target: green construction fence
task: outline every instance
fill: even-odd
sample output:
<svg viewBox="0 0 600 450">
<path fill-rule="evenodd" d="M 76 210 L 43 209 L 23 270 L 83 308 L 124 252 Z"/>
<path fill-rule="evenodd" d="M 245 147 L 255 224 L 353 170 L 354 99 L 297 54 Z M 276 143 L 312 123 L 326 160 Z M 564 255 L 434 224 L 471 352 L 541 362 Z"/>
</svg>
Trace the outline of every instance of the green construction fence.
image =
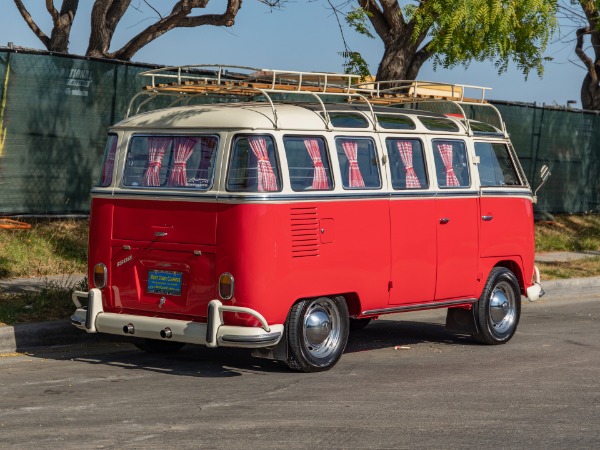
<svg viewBox="0 0 600 450">
<path fill-rule="evenodd" d="M 89 212 L 90 190 L 98 178 L 107 128 L 123 118 L 130 100 L 147 82 L 136 75 L 156 66 L 100 60 L 44 52 L 0 49 L 0 185 L 0 215 L 38 214 L 59 215 Z M 600 117 L 597 113 L 501 102 L 492 102 L 500 110 L 531 186 L 537 186 L 541 166 L 547 163 L 553 175 L 539 193 L 538 211 L 579 213 L 600 210 Z"/>
</svg>

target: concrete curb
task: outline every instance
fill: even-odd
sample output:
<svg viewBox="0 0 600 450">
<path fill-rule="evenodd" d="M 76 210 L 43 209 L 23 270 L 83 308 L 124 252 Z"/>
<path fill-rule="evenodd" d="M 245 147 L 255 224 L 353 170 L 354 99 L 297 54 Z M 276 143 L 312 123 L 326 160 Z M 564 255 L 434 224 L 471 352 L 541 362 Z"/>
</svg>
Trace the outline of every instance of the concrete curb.
<svg viewBox="0 0 600 450">
<path fill-rule="evenodd" d="M 39 347 L 80 343 L 86 340 L 108 340 L 111 336 L 99 334 L 89 334 L 72 326 L 68 320 L 24 324 L 20 324 L 13 326 L 0 326 L 0 353 L 11 353 Z M 560 280 L 542 281 L 542 285 L 546 293 L 542 300 L 551 300 L 555 294 L 560 295 L 573 291 L 579 293 L 600 292 L 600 275 L 599 277 L 579 278 Z"/>
<path fill-rule="evenodd" d="M 12 326 L 0 326 L 0 354 L 7 353 L 19 352 L 33 349 L 37 347 L 42 347 L 58 345 L 64 345 L 102 339 L 107 339 L 108 335 L 90 334 L 76 328 L 67 320 L 61 320 L 36 323 L 20 324 Z"/>
</svg>

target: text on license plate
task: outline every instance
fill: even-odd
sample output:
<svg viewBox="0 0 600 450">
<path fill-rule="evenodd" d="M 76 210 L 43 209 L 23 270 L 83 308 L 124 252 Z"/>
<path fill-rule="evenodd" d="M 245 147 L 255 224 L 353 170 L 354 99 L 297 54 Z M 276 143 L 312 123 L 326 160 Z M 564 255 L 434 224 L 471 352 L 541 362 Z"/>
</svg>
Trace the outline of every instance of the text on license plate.
<svg viewBox="0 0 600 450">
<path fill-rule="evenodd" d="M 182 273 L 178 272 L 166 271 L 152 270 L 148 272 L 148 277 L 147 292 L 157 294 L 181 295 L 182 279 Z"/>
</svg>

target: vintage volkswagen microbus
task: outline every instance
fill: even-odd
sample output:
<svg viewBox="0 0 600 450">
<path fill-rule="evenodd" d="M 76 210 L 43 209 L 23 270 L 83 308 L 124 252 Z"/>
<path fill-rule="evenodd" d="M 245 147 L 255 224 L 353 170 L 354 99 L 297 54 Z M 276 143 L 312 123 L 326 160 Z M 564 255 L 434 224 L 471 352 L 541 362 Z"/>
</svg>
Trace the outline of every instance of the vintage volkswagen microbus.
<svg viewBox="0 0 600 450">
<path fill-rule="evenodd" d="M 329 369 L 341 358 L 351 328 L 362 328 L 372 319 L 390 313 L 448 307 L 447 326 L 486 344 L 503 344 L 514 336 L 521 314 L 521 295 L 533 300 L 543 295 L 534 261 L 533 194 L 518 161 L 498 111 L 481 96 L 475 101 L 463 97 L 468 86 L 407 82 L 361 84 L 355 76 L 224 68 L 220 66 L 206 75 L 206 68 L 171 68 L 147 72 L 150 86 L 132 101 L 130 108 L 171 97 L 173 102 L 159 109 L 133 115 L 110 128 L 100 183 L 92 192 L 89 250 L 89 292 L 75 292 L 73 324 L 86 331 L 135 337 L 138 348 L 152 352 L 175 351 L 187 343 L 218 347 L 250 347 L 256 356 L 285 361 L 293 369 L 310 372 Z"/>
</svg>

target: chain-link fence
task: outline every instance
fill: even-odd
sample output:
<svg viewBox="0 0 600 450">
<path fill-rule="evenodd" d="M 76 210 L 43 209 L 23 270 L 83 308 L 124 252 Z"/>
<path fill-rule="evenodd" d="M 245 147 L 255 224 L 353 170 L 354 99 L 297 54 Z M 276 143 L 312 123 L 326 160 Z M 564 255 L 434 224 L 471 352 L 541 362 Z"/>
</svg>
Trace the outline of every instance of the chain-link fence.
<svg viewBox="0 0 600 450">
<path fill-rule="evenodd" d="M 99 173 L 107 127 L 123 118 L 130 100 L 147 82 L 136 75 L 154 66 L 92 60 L 84 58 L 0 49 L 0 201 L 0 214 L 51 214 L 84 213 L 89 212 L 89 192 Z M 528 105 L 494 102 L 504 117 L 514 145 L 532 185 L 537 185 L 539 170 L 544 163 L 550 166 L 552 176 L 539 195 L 538 210 L 553 212 L 580 212 L 600 209 L 600 118 L 598 114 L 535 107 Z"/>
</svg>

